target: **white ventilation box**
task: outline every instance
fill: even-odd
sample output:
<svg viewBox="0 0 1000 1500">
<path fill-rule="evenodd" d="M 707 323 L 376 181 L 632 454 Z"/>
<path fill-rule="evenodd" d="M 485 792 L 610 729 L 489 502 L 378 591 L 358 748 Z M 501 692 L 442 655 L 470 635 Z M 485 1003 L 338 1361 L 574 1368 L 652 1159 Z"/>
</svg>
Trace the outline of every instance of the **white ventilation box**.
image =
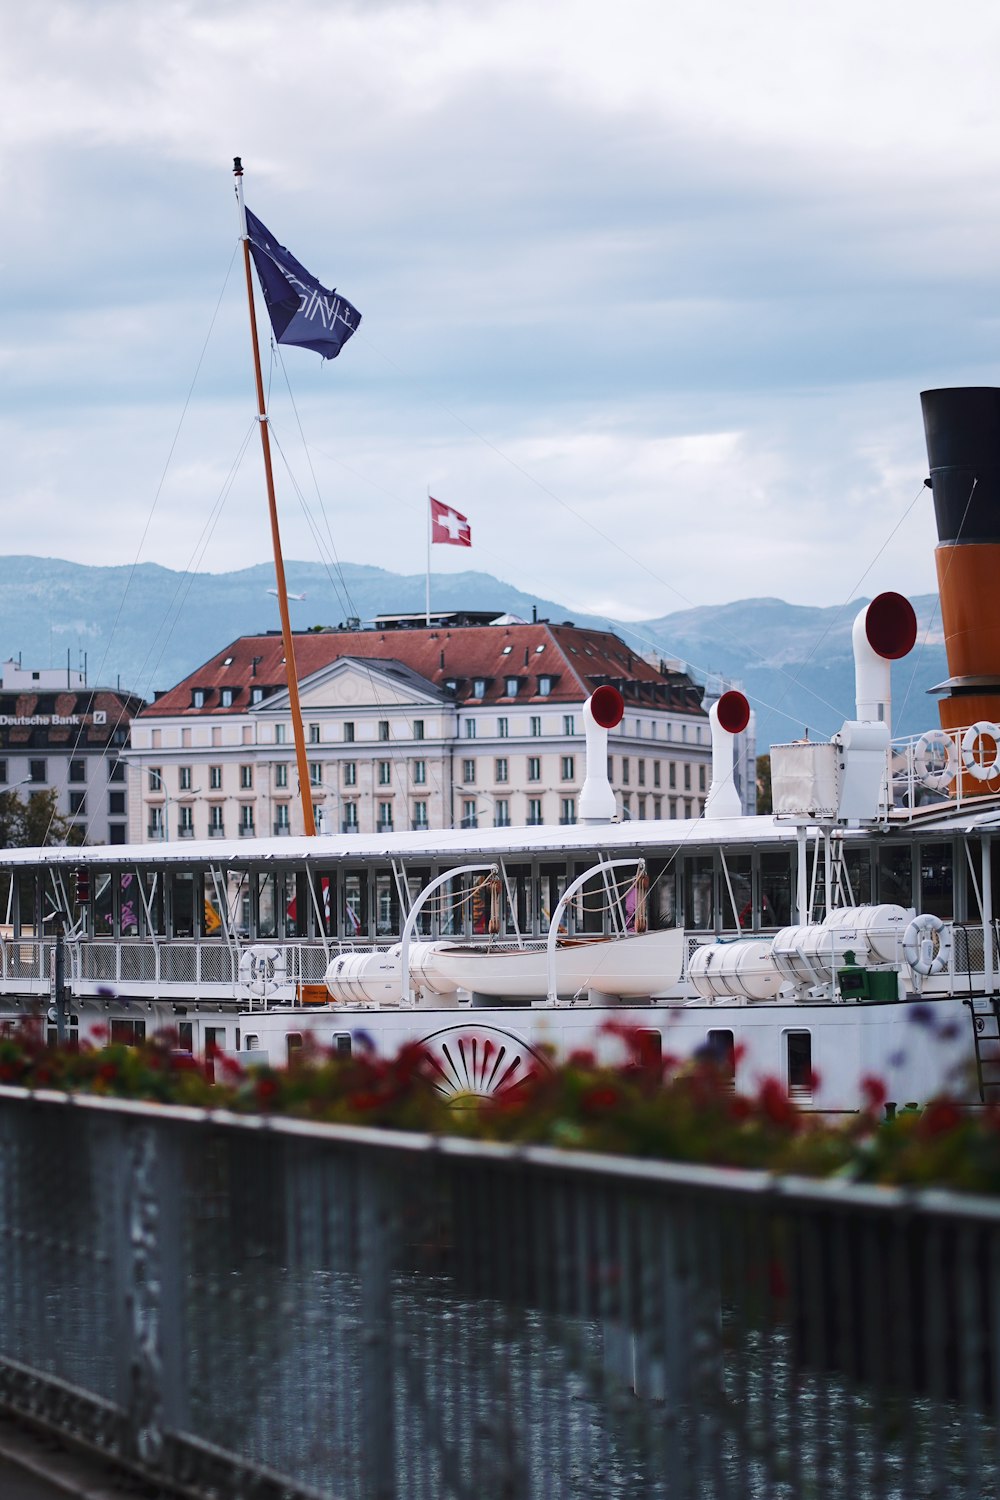
<svg viewBox="0 0 1000 1500">
<path fill-rule="evenodd" d="M 839 805 L 838 749 L 834 744 L 807 741 L 771 746 L 772 807 L 775 816 L 821 819 L 837 818 Z"/>
</svg>

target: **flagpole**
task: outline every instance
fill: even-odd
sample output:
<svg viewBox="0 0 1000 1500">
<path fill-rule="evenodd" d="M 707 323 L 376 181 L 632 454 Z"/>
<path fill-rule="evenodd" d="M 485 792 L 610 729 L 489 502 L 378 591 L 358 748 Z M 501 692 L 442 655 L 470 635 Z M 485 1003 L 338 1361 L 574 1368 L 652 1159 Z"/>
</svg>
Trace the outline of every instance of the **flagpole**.
<svg viewBox="0 0 1000 1500">
<path fill-rule="evenodd" d="M 432 531 L 430 497 L 429 484 L 427 490 L 427 513 L 426 517 L 427 537 L 427 557 L 425 603 L 425 619 L 426 627 L 430 628 L 430 614 L 431 541 Z"/>
<path fill-rule="evenodd" d="M 276 504 L 267 414 L 254 303 L 250 250 L 243 193 L 243 170 L 240 157 L 233 159 L 243 248 L 258 407 L 258 423 L 261 437 L 270 519 L 277 589 L 291 713 L 305 832 L 307 836 L 315 836 L 315 822 L 298 688 L 298 683 Z"/>
</svg>

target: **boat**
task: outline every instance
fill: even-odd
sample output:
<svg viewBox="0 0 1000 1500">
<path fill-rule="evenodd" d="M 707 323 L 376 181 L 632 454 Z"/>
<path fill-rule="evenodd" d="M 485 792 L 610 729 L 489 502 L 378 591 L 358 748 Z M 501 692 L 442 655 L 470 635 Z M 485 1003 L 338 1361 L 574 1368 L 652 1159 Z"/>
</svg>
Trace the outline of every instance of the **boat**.
<svg viewBox="0 0 1000 1500">
<path fill-rule="evenodd" d="M 856 711 L 831 741 L 772 746 L 773 814 L 743 817 L 733 786 L 733 741 L 750 714 L 744 695 L 730 691 L 711 706 L 712 782 L 701 819 L 621 823 L 607 776 L 607 734 L 624 712 L 618 692 L 598 684 L 586 704 L 587 770 L 576 825 L 315 836 L 309 808 L 306 837 L 0 852 L 0 1028 L 43 1013 L 52 1036 L 133 1041 L 169 1029 L 177 1046 L 201 1058 L 227 1052 L 246 1065 L 287 1063 L 309 1039 L 344 1056 L 360 1045 L 385 1052 L 417 1040 L 436 1058 L 443 1093 L 501 1094 L 581 1045 L 611 1059 L 624 1027 L 636 1031 L 648 1056 L 688 1058 L 709 1048 L 739 1090 L 774 1076 L 803 1107 L 833 1114 L 863 1107 L 867 1077 L 880 1076 L 894 1105 L 918 1103 L 947 1086 L 972 1106 L 991 1101 L 1000 1085 L 1000 953 L 994 909 L 994 833 L 1000 822 L 1000 389 L 924 391 L 922 402 L 938 534 L 937 565 L 949 667 L 936 727 L 906 740 L 892 740 L 890 668 L 916 640 L 914 610 L 898 593 L 880 594 L 855 620 Z M 279 587 L 283 588 L 273 491 L 267 468 Z M 258 363 L 261 438 L 267 455 L 267 423 Z M 290 689 L 296 678 L 285 609 Z"/>
</svg>

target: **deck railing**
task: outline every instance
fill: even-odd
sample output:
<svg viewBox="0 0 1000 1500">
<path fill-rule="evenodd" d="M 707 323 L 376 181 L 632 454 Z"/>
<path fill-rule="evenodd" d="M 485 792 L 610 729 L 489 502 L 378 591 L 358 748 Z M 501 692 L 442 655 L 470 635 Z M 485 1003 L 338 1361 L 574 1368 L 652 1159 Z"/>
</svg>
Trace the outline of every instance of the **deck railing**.
<svg viewBox="0 0 1000 1500">
<path fill-rule="evenodd" d="M 0 1089 L 0 1404 L 127 1461 L 147 1477 L 189 1495 L 362 1500 L 633 1500 L 644 1497 L 904 1499 L 1000 1493 L 997 1445 L 1000 1204 L 951 1196 L 789 1181 L 748 1174 L 223 1115 Z"/>
</svg>

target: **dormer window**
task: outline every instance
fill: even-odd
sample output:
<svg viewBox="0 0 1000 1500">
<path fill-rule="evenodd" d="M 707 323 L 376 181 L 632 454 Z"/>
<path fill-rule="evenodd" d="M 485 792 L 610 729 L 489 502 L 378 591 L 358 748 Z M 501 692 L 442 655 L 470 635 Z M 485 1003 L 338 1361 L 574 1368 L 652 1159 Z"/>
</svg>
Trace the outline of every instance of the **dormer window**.
<svg viewBox="0 0 1000 1500">
<path fill-rule="evenodd" d="M 538 692 L 539 696 L 550 696 L 552 688 L 552 676 L 540 676 L 538 680 Z"/>
<path fill-rule="evenodd" d="M 263 687 L 256 686 L 251 689 L 251 704 L 257 704 L 263 701 L 264 693 Z"/>
<path fill-rule="evenodd" d="M 191 698 L 192 707 L 199 709 L 204 707 L 206 695 L 205 690 L 201 688 L 196 688 L 192 690 L 192 700 Z"/>
<path fill-rule="evenodd" d="M 517 677 L 507 677 L 505 680 L 505 695 L 512 698 L 517 696 L 518 690 L 519 682 Z"/>
<path fill-rule="evenodd" d="M 474 679 L 472 696 L 475 698 L 484 698 L 486 690 L 486 680 L 482 678 Z"/>
<path fill-rule="evenodd" d="M 220 706 L 226 708 L 233 706 L 234 696 L 234 690 L 229 687 L 221 689 L 220 700 Z"/>
<path fill-rule="evenodd" d="M 446 679 L 444 684 L 446 691 L 454 693 L 457 688 L 457 679 L 453 678 Z"/>
</svg>

